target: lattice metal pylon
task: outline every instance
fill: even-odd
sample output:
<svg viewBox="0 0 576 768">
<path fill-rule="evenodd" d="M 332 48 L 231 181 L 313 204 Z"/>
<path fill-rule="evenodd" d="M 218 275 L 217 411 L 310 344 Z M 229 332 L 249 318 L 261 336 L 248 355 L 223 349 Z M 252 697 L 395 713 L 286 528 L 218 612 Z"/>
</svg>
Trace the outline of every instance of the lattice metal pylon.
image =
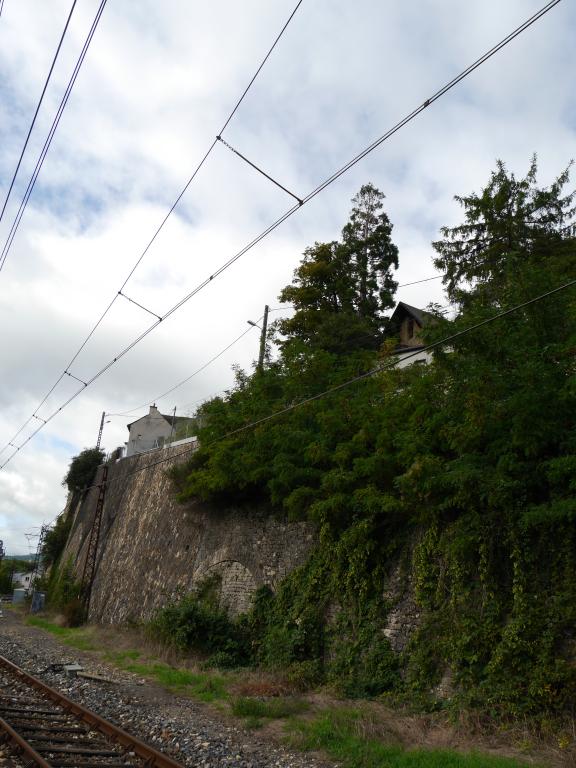
<svg viewBox="0 0 576 768">
<path fill-rule="evenodd" d="M 106 489 L 106 484 L 108 473 L 108 465 L 104 463 L 102 477 L 100 482 L 99 491 L 95 514 L 89 537 L 86 557 L 82 574 L 81 585 L 81 598 L 84 600 L 87 618 L 89 610 L 92 588 L 95 571 L 96 561 Z"/>
<path fill-rule="evenodd" d="M 49 526 L 43 524 L 41 528 L 36 550 L 30 583 L 31 589 L 34 590 L 37 579 L 41 576 L 42 566 L 42 552 L 46 534 L 49 530 Z"/>
</svg>

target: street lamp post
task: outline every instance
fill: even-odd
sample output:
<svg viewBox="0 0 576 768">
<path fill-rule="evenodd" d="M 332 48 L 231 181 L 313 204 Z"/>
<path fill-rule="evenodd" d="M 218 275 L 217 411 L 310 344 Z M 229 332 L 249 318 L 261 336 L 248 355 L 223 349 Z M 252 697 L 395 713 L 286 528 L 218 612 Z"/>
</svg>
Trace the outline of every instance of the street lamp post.
<svg viewBox="0 0 576 768">
<path fill-rule="evenodd" d="M 269 306 L 265 305 L 262 325 L 261 330 L 260 342 L 259 357 L 257 366 L 257 370 L 262 373 L 263 369 L 266 346 L 266 340 Z M 261 327 L 256 322 L 249 320 L 246 322 L 255 327 Z"/>
</svg>

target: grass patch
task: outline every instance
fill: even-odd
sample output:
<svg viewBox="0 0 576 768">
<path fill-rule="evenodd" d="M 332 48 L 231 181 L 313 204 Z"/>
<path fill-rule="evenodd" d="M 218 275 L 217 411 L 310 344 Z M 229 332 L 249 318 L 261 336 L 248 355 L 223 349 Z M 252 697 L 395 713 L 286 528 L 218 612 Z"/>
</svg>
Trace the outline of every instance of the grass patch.
<svg viewBox="0 0 576 768">
<path fill-rule="evenodd" d="M 421 749 L 407 750 L 400 746 L 386 744 L 376 739 L 364 738 L 360 735 L 361 720 L 360 713 L 355 710 L 332 710 L 320 715 L 312 721 L 293 721 L 290 726 L 293 746 L 306 750 L 323 750 L 332 758 L 340 762 L 343 768 L 529 768 L 526 764 L 510 758 L 495 757 L 474 752 L 470 753 L 461 753 L 450 750 Z"/>
<path fill-rule="evenodd" d="M 210 702 L 221 699 L 227 698 L 226 681 L 222 676 L 200 673 L 195 673 L 188 670 L 175 668 L 165 664 L 158 663 L 150 664 L 134 663 L 123 666 L 126 670 L 155 680 L 170 690 L 180 693 L 189 694 L 205 702 Z"/>
<path fill-rule="evenodd" d="M 239 697 L 232 704 L 232 711 L 235 716 L 255 719 L 277 719 L 289 717 L 302 713 L 309 708 L 308 702 L 298 699 L 276 699 L 265 701 L 258 699 L 246 697 Z"/>
<path fill-rule="evenodd" d="M 130 661 L 135 661 L 141 656 L 141 652 L 137 650 L 127 650 L 123 651 L 106 651 L 104 655 L 105 660 L 111 662 L 116 665 L 123 667 Z"/>
<path fill-rule="evenodd" d="M 256 730 L 262 728 L 264 724 L 264 721 L 258 718 L 254 717 L 249 717 L 245 719 L 244 725 L 246 729 L 251 730 Z"/>
<path fill-rule="evenodd" d="M 42 629 L 58 637 L 61 642 L 66 645 L 81 650 L 95 650 L 96 648 L 94 641 L 91 635 L 91 631 L 84 628 L 74 628 L 62 627 L 45 619 L 39 617 L 31 616 L 26 619 L 26 624 Z"/>
</svg>

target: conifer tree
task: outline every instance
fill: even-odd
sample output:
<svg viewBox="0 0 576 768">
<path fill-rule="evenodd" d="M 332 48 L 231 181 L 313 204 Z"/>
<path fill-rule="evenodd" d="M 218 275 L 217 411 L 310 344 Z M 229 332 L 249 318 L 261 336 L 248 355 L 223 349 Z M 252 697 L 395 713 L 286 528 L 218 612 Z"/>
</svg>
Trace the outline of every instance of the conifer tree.
<svg viewBox="0 0 576 768">
<path fill-rule="evenodd" d="M 278 322 L 277 327 L 289 342 L 303 342 L 309 347 L 340 353 L 347 353 L 356 349 L 370 349 L 379 346 L 386 323 L 383 312 L 393 306 L 393 295 L 397 285 L 392 276 L 392 269 L 398 267 L 398 249 L 391 240 L 392 225 L 383 209 L 384 195 L 371 184 L 365 184 L 352 200 L 354 204 L 349 221 L 343 229 L 341 242 L 317 243 L 306 250 L 299 266 L 295 271 L 293 283 L 283 289 L 279 298 L 282 303 L 292 303 L 297 311 L 292 318 Z"/>
</svg>

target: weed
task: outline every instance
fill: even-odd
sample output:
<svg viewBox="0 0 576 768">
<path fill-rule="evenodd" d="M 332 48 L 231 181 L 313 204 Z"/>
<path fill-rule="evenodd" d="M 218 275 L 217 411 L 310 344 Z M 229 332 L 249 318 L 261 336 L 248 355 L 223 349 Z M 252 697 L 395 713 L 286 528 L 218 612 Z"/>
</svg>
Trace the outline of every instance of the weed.
<svg viewBox="0 0 576 768">
<path fill-rule="evenodd" d="M 474 752 L 465 754 L 449 750 L 429 750 L 425 749 L 407 750 L 400 746 L 387 744 L 377 740 L 362 738 L 360 734 L 361 727 L 360 714 L 357 710 L 343 709 L 335 709 L 320 715 L 310 722 L 294 721 L 290 724 L 293 745 L 305 750 L 323 750 L 346 768 L 527 768 L 525 764 L 512 759 L 489 756 Z"/>
<path fill-rule="evenodd" d="M 125 666 L 124 668 L 136 674 L 152 678 L 170 690 L 188 694 L 205 702 L 210 702 L 228 697 L 224 677 L 202 673 L 195 673 L 188 670 L 175 668 L 168 665 L 159 663 L 151 664 L 133 663 Z"/>
<path fill-rule="evenodd" d="M 238 717 L 276 719 L 290 717 L 303 712 L 309 708 L 308 702 L 298 699 L 274 699 L 266 701 L 264 700 L 246 697 L 240 697 L 235 700 L 232 705 L 232 713 Z"/>
<path fill-rule="evenodd" d="M 141 655 L 140 651 L 134 650 L 128 650 L 124 651 L 107 651 L 104 656 L 105 659 L 119 666 L 123 666 L 127 660 L 134 661 L 138 659 Z"/>
<path fill-rule="evenodd" d="M 42 618 L 33 616 L 26 619 L 26 623 L 44 630 L 56 636 L 66 645 L 81 650 L 94 650 L 96 646 L 91 636 L 91 632 L 85 628 L 77 628 L 63 627 Z"/>
<path fill-rule="evenodd" d="M 250 730 L 255 730 L 263 727 L 264 723 L 262 720 L 256 717 L 247 717 L 244 723 L 245 727 Z"/>
</svg>

